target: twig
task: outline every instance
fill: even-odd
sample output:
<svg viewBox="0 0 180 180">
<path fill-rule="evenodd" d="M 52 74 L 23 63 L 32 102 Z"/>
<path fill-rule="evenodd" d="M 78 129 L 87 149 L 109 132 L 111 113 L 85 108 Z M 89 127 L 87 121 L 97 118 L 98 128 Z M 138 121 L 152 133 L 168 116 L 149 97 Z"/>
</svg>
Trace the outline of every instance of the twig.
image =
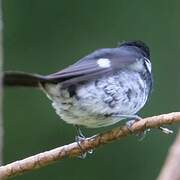
<svg viewBox="0 0 180 180">
<path fill-rule="evenodd" d="M 59 147 L 55 149 L 38 154 L 9 164 L 4 166 L 0 166 L 0 179 L 7 179 L 7 178 L 22 174 L 22 173 L 43 167 L 62 159 L 66 157 L 72 157 L 80 155 L 82 153 L 82 149 L 85 152 L 96 148 L 104 144 L 109 143 L 115 140 L 124 138 L 133 133 L 138 133 L 150 128 L 159 128 L 160 126 L 180 122 L 180 112 L 176 112 L 172 113 L 166 114 L 155 116 L 143 119 L 133 124 L 131 128 L 129 128 L 126 126 L 118 127 L 111 130 L 86 139 L 81 142 L 81 149 L 76 142 L 66 145 Z"/>
<path fill-rule="evenodd" d="M 180 130 L 179 132 L 174 143 L 173 144 L 170 149 L 166 160 L 164 164 L 160 174 L 158 178 L 158 180 L 180 180 Z"/>
</svg>

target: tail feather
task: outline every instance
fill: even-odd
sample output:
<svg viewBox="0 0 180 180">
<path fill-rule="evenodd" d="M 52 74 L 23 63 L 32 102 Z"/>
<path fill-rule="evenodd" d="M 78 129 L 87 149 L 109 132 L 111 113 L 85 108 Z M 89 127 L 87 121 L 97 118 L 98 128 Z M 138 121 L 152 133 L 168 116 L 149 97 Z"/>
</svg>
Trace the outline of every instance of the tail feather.
<svg viewBox="0 0 180 180">
<path fill-rule="evenodd" d="M 39 87 L 39 83 L 47 82 L 48 80 L 44 77 L 46 76 L 43 76 L 36 74 L 20 72 L 12 71 L 8 71 L 3 74 L 3 85 L 8 86 L 16 86 L 33 87 Z"/>
</svg>

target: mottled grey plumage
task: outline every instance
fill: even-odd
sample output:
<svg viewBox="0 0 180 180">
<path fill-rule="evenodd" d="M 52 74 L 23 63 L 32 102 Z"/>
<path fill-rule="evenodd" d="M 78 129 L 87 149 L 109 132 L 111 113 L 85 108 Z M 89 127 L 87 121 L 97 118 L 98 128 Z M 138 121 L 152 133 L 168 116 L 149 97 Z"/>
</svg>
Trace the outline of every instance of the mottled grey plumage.
<svg viewBox="0 0 180 180">
<path fill-rule="evenodd" d="M 115 123 L 123 119 L 122 114 L 123 116 L 134 115 L 143 107 L 147 100 L 149 93 L 151 82 L 146 74 L 146 69 L 140 73 L 139 72 L 135 72 L 130 69 L 124 69 L 107 76 L 105 75 L 95 80 L 76 85 L 74 85 L 68 89 L 62 89 L 61 84 L 45 84 L 44 88 L 49 97 L 53 102 L 52 104 L 56 111 L 59 116 L 68 123 L 85 126 L 90 128 L 94 128 L 103 126 L 107 126 Z"/>
<path fill-rule="evenodd" d="M 52 104 L 59 116 L 66 122 L 71 124 L 82 125 L 90 128 L 94 128 L 111 125 L 125 118 L 135 114 L 143 107 L 147 100 L 152 87 L 151 66 L 149 60 L 136 48 L 129 46 L 120 46 L 119 48 L 105 49 L 98 50 L 82 59 L 78 62 L 64 70 L 49 76 L 50 78 L 54 77 L 62 79 L 62 74 L 69 78 L 61 83 L 55 84 L 50 84 L 46 83 L 43 87 L 48 96 L 53 102 Z M 97 59 L 105 58 L 109 59 L 111 63 L 111 67 L 107 68 L 102 68 L 97 65 Z"/>
<path fill-rule="evenodd" d="M 52 101 L 52 104 L 59 116 L 68 123 L 76 125 L 82 125 L 90 128 L 94 128 L 111 125 L 125 118 L 136 114 L 145 104 L 148 98 L 152 88 L 152 76 L 149 50 L 147 46 L 140 41 L 134 41 L 132 42 L 124 42 L 119 47 L 115 48 L 100 49 L 83 58 L 76 63 L 56 73 L 45 76 L 29 74 L 28 75 L 19 73 L 7 73 L 4 78 L 4 83 L 8 85 L 19 85 L 39 87 L 43 90 Z"/>
</svg>

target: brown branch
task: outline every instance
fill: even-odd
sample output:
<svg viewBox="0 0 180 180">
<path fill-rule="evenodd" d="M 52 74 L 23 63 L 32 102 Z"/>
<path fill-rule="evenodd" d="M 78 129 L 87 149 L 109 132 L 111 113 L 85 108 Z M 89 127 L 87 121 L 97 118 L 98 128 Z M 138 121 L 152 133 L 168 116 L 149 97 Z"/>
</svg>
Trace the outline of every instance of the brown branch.
<svg viewBox="0 0 180 180">
<path fill-rule="evenodd" d="M 179 180 L 180 178 L 180 130 L 179 132 L 174 143 L 173 144 L 170 149 L 166 160 L 164 164 L 160 174 L 158 178 L 158 180 Z"/>
<path fill-rule="evenodd" d="M 124 138 L 133 133 L 137 133 L 142 132 L 146 129 L 153 128 L 157 128 L 163 125 L 166 125 L 174 123 L 180 122 L 180 112 L 174 112 L 174 113 L 159 115 L 160 116 L 155 116 L 143 119 L 133 124 L 131 128 L 129 128 L 126 126 L 118 127 L 111 130 L 107 132 L 99 134 L 95 136 L 88 138 L 87 138 L 81 142 L 81 149 L 76 142 L 66 145 L 57 148 L 52 150 L 48 151 L 29 157 L 25 159 L 14 162 L 7 165 L 3 166 L 0 167 L 0 179 L 6 179 L 13 176 L 19 175 L 25 172 L 40 168 L 49 164 L 53 163 L 66 157 L 72 157 L 80 155 L 83 152 L 81 151 L 86 152 L 89 150 L 94 149 L 104 144 L 109 143 L 115 140 Z"/>
</svg>

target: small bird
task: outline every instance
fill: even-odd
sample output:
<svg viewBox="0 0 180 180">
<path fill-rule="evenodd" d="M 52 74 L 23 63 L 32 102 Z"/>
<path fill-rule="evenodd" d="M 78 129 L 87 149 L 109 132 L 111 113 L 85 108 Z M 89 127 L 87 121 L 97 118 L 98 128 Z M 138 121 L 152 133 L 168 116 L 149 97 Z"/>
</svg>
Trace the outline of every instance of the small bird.
<svg viewBox="0 0 180 180">
<path fill-rule="evenodd" d="M 152 69 L 150 59 L 150 51 L 147 45 L 141 41 L 126 41 L 128 42 L 123 42 L 114 48 L 107 48 L 95 50 L 95 51 L 84 57 L 75 63 L 60 71 L 52 74 L 43 76 L 38 74 L 8 71 L 4 73 L 3 81 L 4 85 L 11 86 L 21 86 L 37 88 L 43 91 L 52 102 L 52 105 L 61 119 L 70 124 L 78 126 L 84 126 L 88 128 L 95 128 L 112 125 L 124 119 L 130 120 L 135 119 L 139 120 L 139 116 L 137 116 L 137 112 L 145 105 L 151 93 L 153 81 L 152 78 Z"/>
</svg>

